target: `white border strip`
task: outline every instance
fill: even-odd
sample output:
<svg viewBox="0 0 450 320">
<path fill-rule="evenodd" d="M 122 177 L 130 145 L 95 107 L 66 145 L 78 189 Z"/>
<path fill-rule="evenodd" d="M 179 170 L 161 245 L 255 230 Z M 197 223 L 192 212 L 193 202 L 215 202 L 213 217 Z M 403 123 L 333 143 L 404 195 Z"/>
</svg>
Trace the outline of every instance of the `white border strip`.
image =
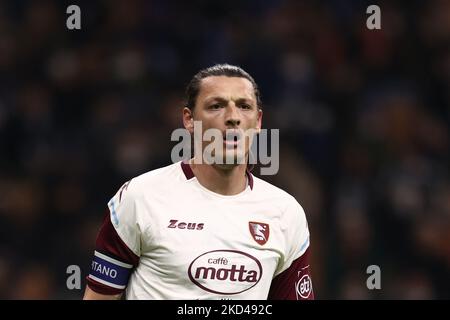
<svg viewBox="0 0 450 320">
<path fill-rule="evenodd" d="M 114 284 L 98 278 L 99 277 L 96 277 L 91 274 L 90 273 L 88 277 L 98 282 L 111 287 L 118 289 L 123 289 L 127 286 L 124 285 L 122 286 Z"/>
<path fill-rule="evenodd" d="M 130 269 L 134 267 L 133 266 L 129 264 L 125 263 L 122 262 L 107 256 L 95 250 L 94 255 L 102 259 L 119 266 Z"/>
</svg>

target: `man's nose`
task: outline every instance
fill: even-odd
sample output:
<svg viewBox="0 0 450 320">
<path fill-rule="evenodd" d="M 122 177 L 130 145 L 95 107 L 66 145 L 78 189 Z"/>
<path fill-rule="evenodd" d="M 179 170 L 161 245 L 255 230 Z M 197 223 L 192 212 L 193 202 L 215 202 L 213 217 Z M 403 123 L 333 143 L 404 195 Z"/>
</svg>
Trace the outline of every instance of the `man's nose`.
<svg viewBox="0 0 450 320">
<path fill-rule="evenodd" d="M 225 123 L 227 127 L 236 127 L 240 125 L 240 114 L 238 109 L 234 103 L 230 103 L 226 108 L 226 110 Z"/>
</svg>

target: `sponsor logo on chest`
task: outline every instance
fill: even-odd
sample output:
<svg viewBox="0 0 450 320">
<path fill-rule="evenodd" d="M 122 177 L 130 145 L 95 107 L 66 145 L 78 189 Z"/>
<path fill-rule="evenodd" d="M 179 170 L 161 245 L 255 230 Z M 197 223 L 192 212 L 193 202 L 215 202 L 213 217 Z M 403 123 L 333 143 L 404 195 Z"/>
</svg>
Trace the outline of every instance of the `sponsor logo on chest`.
<svg viewBox="0 0 450 320">
<path fill-rule="evenodd" d="M 255 286 L 261 279 L 263 271 L 261 263 L 258 259 L 247 253 L 235 250 L 213 250 L 202 254 L 193 260 L 190 264 L 188 270 L 189 279 L 198 287 L 208 292 L 219 294 L 226 294 L 228 295 L 237 294 L 248 290 Z"/>
</svg>

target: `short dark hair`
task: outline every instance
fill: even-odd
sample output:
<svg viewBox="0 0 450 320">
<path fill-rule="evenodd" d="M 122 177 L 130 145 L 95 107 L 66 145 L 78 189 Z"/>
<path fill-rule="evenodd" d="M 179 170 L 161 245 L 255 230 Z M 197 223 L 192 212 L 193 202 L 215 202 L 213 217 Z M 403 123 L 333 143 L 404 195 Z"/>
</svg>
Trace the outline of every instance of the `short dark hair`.
<svg viewBox="0 0 450 320">
<path fill-rule="evenodd" d="M 216 76 L 239 77 L 244 78 L 250 81 L 253 86 L 258 108 L 262 108 L 260 93 L 257 85 L 254 79 L 245 71 L 241 68 L 237 66 L 226 64 L 216 64 L 216 65 L 200 70 L 191 80 L 188 85 L 186 89 L 186 107 L 193 109 L 195 106 L 196 102 L 200 89 L 201 80 L 208 77 L 212 76 Z"/>
</svg>

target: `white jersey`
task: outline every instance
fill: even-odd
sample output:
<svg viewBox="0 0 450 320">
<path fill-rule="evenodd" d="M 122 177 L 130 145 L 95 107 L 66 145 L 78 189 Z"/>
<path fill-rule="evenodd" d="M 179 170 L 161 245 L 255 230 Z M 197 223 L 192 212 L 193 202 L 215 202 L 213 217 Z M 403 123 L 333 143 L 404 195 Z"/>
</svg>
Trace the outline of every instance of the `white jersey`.
<svg viewBox="0 0 450 320">
<path fill-rule="evenodd" d="M 305 213 L 297 201 L 286 192 L 248 173 L 246 190 L 236 195 L 226 196 L 215 193 L 202 186 L 194 176 L 188 164 L 180 162 L 148 172 L 133 179 L 123 186 L 109 202 L 110 221 L 121 240 L 138 259 L 134 269 L 117 254 L 108 258 L 108 252 L 96 252 L 96 256 L 104 257 L 96 265 L 100 273 L 88 277 L 105 285 L 120 289 L 123 287 L 101 277 L 101 261 L 121 262 L 125 269 L 132 269 L 126 288 L 126 299 L 267 299 L 273 278 L 292 266 L 293 262 L 303 255 L 309 246 L 309 233 Z"/>
</svg>

